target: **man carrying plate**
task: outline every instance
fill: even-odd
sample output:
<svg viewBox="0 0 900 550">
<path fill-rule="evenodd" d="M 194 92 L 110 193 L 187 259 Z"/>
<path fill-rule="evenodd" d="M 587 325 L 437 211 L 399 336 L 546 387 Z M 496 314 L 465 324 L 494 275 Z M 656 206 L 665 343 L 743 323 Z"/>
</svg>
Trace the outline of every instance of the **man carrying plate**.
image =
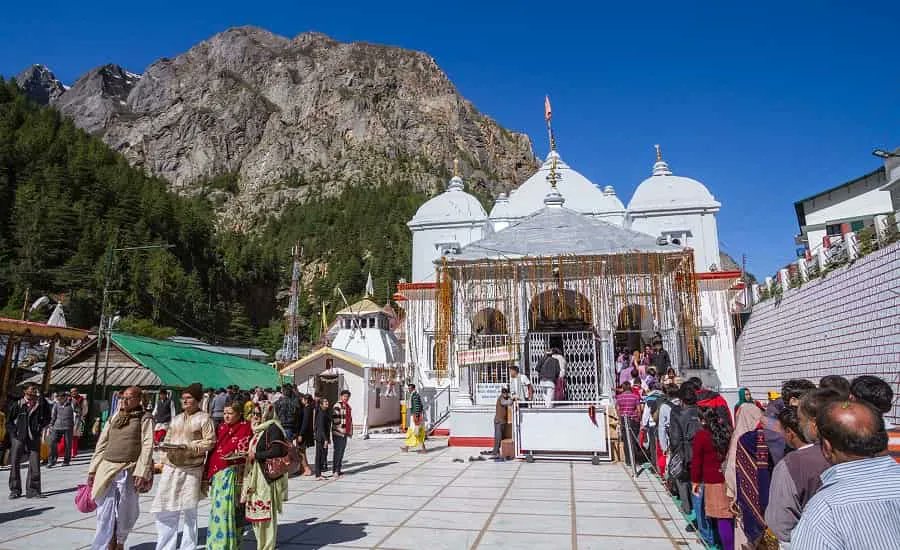
<svg viewBox="0 0 900 550">
<path fill-rule="evenodd" d="M 202 495 L 201 489 L 206 453 L 213 449 L 216 441 L 215 428 L 210 415 L 200 410 L 199 406 L 202 398 L 202 386 L 196 382 L 183 390 L 181 396 L 182 412 L 173 418 L 161 446 L 166 454 L 157 492 L 150 511 L 155 514 L 158 537 L 156 550 L 176 550 L 179 520 L 183 511 L 184 527 L 180 550 L 194 550 L 197 546 L 198 533 L 197 522 L 197 507 Z"/>
</svg>

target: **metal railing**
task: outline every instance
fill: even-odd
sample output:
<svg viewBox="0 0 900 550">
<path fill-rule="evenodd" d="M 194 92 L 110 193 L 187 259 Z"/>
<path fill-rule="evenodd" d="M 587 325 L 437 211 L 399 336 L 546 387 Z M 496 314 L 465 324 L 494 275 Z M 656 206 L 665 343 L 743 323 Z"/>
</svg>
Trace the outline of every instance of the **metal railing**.
<svg viewBox="0 0 900 550">
<path fill-rule="evenodd" d="M 434 395 L 430 399 L 427 407 L 428 413 L 428 419 L 430 423 L 429 430 L 429 434 L 433 433 L 435 429 L 449 417 L 450 413 L 452 400 L 449 386 L 438 389 Z"/>
</svg>

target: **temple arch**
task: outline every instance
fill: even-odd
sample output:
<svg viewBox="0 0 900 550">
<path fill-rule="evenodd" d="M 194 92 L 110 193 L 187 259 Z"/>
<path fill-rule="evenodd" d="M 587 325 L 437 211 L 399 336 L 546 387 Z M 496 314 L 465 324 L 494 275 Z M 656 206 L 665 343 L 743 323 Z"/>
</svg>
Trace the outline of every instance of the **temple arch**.
<svg viewBox="0 0 900 550">
<path fill-rule="evenodd" d="M 508 334 L 508 329 L 506 317 L 500 310 L 493 308 L 484 308 L 477 312 L 471 321 L 472 327 L 472 334 L 480 336 Z"/>
<path fill-rule="evenodd" d="M 553 331 L 580 331 L 591 330 L 592 324 L 592 314 L 591 305 L 585 296 L 576 291 L 568 289 L 552 289 L 540 293 L 531 300 L 529 307 L 529 330 L 542 332 Z"/>
<path fill-rule="evenodd" d="M 645 344 L 650 344 L 655 335 L 652 316 L 647 308 L 641 305 L 629 304 L 620 310 L 617 316 L 616 334 L 615 339 L 617 349 L 625 348 L 630 351 L 641 350 Z"/>
</svg>

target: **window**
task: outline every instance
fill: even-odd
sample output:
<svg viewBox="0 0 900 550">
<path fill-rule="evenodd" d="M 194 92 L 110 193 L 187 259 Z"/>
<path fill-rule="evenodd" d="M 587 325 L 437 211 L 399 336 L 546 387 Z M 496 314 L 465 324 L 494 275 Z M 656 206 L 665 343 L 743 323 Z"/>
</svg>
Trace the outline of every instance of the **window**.
<svg viewBox="0 0 900 550">
<path fill-rule="evenodd" d="M 381 388 L 376 386 L 375 391 L 375 408 L 377 409 L 381 408 Z"/>
<path fill-rule="evenodd" d="M 851 222 L 850 227 L 851 225 L 851 230 L 855 232 L 864 229 L 865 225 L 863 220 L 857 220 L 859 221 L 855 221 Z"/>
<path fill-rule="evenodd" d="M 842 235 L 842 224 L 838 223 L 839 224 L 830 224 L 826 225 L 826 235 L 833 236 Z"/>
</svg>

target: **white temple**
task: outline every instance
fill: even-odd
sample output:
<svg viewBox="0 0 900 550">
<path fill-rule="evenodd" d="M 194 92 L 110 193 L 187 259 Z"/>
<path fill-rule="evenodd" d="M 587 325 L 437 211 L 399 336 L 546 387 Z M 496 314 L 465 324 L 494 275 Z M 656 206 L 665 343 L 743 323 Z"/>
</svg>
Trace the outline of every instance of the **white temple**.
<svg viewBox="0 0 900 550">
<path fill-rule="evenodd" d="M 337 312 L 335 324 L 336 332 L 333 341 L 283 368 L 280 374 L 292 376 L 295 384 L 301 392 L 326 397 L 334 404 L 341 390 L 351 391 L 350 404 L 354 411 L 354 427 L 365 434 L 368 428 L 398 423 L 400 419 L 400 400 L 402 393 L 399 382 L 404 370 L 403 351 L 393 331 L 386 311 L 367 297 Z"/>
<path fill-rule="evenodd" d="M 508 195 L 500 194 L 488 215 L 475 197 L 465 191 L 463 179 L 455 173 L 444 192 L 427 201 L 408 224 L 412 232 L 412 282 L 398 284 L 397 298 L 405 311 L 405 357 L 413 370 L 411 377 L 436 401 L 430 421 L 451 434 L 451 444 L 484 444 L 490 433 L 495 389 L 507 381 L 506 366 L 517 363 L 527 374 L 537 358 L 534 350 L 556 342 L 572 364 L 580 353 L 586 357 L 583 377 L 592 377 L 599 396 L 609 398 L 609 374 L 617 348 L 641 346 L 661 337 L 679 373 L 700 376 L 708 385 L 725 393 L 736 391 L 736 367 L 732 311 L 741 272 L 721 271 L 716 217 L 721 205 L 701 182 L 674 174 L 658 149 L 650 177 L 640 183 L 626 208 L 611 185 L 601 189 L 563 161 L 554 147 L 538 171 Z M 607 263 L 662 262 L 692 254 L 691 276 L 683 277 L 672 269 L 627 268 L 628 273 L 606 274 Z M 552 319 L 540 302 L 550 293 L 559 310 Z M 446 273 L 445 309 L 453 310 L 441 321 L 441 274 Z M 678 299 L 673 289 L 686 277 L 695 283 Z M 506 265 L 518 270 L 507 278 L 495 275 Z M 590 274 L 582 264 L 591 260 L 602 266 Z M 471 359 L 476 347 L 484 351 L 482 359 Z M 691 292 L 697 305 L 682 303 Z M 697 310 L 688 322 L 685 308 Z M 628 278 L 619 294 L 613 287 Z M 503 344 L 482 344 L 490 338 Z"/>
</svg>

